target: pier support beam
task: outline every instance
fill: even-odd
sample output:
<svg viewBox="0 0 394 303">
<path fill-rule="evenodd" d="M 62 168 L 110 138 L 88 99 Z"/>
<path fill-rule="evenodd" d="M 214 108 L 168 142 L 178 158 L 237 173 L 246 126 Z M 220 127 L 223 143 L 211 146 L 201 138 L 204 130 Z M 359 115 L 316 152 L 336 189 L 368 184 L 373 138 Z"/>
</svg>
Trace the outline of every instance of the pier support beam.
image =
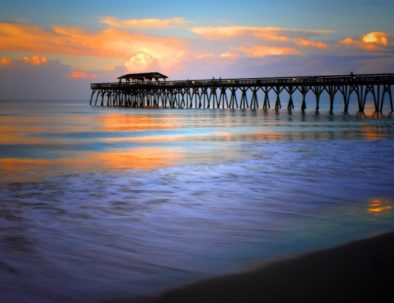
<svg viewBox="0 0 394 303">
<path fill-rule="evenodd" d="M 237 88 L 233 88 L 235 87 L 231 88 L 231 92 L 230 103 L 229 105 L 231 109 L 239 108 L 238 107 L 238 103 L 236 94 Z"/>
<path fill-rule="evenodd" d="M 339 90 L 342 95 L 343 99 L 344 107 L 344 113 L 347 114 L 348 114 L 349 104 L 350 97 L 351 91 L 352 91 L 350 86 L 346 85 L 342 85 L 338 87 Z"/>
<path fill-rule="evenodd" d="M 275 106 L 275 110 L 278 110 L 282 108 L 280 97 L 280 93 L 282 92 L 284 88 L 279 86 L 276 86 L 274 89 L 275 92 L 277 96 L 276 99 Z"/>
<path fill-rule="evenodd" d="M 251 108 L 254 110 L 259 108 L 257 94 L 258 88 L 256 87 L 255 86 L 252 90 L 252 97 L 250 107 Z"/>
<path fill-rule="evenodd" d="M 301 105 L 301 109 L 302 113 L 305 113 L 306 107 L 307 109 L 306 101 L 306 97 L 308 92 L 310 88 L 306 86 L 302 86 L 299 90 L 301 94 L 302 98 Z"/>
<path fill-rule="evenodd" d="M 329 111 L 331 115 L 333 114 L 334 106 L 334 102 L 335 96 L 339 89 L 339 87 L 335 85 L 330 85 L 332 86 L 328 86 L 327 91 L 327 92 L 329 96 L 330 107 Z"/>
<path fill-rule="evenodd" d="M 312 91 L 315 95 L 316 105 L 315 109 L 315 113 L 318 114 L 319 112 L 320 106 L 320 102 L 321 94 L 323 93 L 324 89 L 325 88 L 319 85 L 316 85 L 311 88 Z"/>
<path fill-rule="evenodd" d="M 270 108 L 271 108 L 269 97 L 269 94 L 270 88 L 269 88 L 266 86 L 262 88 L 264 93 L 264 98 L 263 109 L 266 110 Z"/>
<path fill-rule="evenodd" d="M 366 89 L 365 85 L 357 85 L 356 88 L 356 92 L 358 103 L 358 112 L 360 113 L 364 113 L 364 109 L 366 100 Z"/>
<path fill-rule="evenodd" d="M 93 89 L 91 95 L 89 104 L 91 107 L 92 103 L 93 97 L 96 91 L 96 90 Z"/>
<path fill-rule="evenodd" d="M 287 89 L 288 95 L 289 93 L 289 98 L 287 108 L 290 112 L 293 108 L 294 110 L 293 96 L 293 92 L 294 94 L 295 88 L 293 86 L 289 86 Z"/>
<path fill-rule="evenodd" d="M 220 90 L 219 102 L 218 105 L 219 105 L 218 107 L 219 109 L 221 105 L 221 107 L 222 109 L 227 108 L 229 107 L 227 95 L 227 89 L 226 87 L 222 87 Z"/>
<path fill-rule="evenodd" d="M 248 88 L 245 88 L 245 87 L 241 89 L 242 93 L 241 99 L 240 102 L 240 108 L 242 109 L 249 108 L 249 106 L 247 98 L 247 92 Z"/>
</svg>

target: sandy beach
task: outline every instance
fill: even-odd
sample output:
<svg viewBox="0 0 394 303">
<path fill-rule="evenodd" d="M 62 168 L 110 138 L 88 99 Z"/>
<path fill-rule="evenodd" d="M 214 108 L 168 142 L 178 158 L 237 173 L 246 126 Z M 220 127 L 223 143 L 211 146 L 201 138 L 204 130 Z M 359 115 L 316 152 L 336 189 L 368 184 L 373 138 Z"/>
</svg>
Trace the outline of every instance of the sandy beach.
<svg viewBox="0 0 394 303">
<path fill-rule="evenodd" d="M 389 233 L 354 242 L 338 247 L 306 254 L 270 264 L 250 272 L 226 276 L 199 282 L 169 291 L 153 302 L 159 303 L 174 302 L 394 302 L 394 232 Z"/>
</svg>

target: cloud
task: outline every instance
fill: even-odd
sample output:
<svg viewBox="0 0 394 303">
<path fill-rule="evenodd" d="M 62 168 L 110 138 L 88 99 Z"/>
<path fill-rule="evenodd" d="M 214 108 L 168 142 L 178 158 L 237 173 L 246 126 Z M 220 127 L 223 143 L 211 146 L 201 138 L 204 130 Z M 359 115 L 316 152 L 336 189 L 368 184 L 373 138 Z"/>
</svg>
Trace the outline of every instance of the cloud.
<svg viewBox="0 0 394 303">
<path fill-rule="evenodd" d="M 365 43 L 368 44 L 374 44 L 386 46 L 389 44 L 389 36 L 387 33 L 381 32 L 371 32 L 364 35 L 361 40 Z"/>
<path fill-rule="evenodd" d="M 223 59 L 233 60 L 237 60 L 238 58 L 238 54 L 234 52 L 227 51 L 222 53 L 218 56 Z"/>
<path fill-rule="evenodd" d="M 58 55 L 79 56 L 85 56 L 101 58 L 118 58 L 122 61 L 126 60 L 141 53 L 147 54 L 156 60 L 167 72 L 180 66 L 184 55 L 187 49 L 183 40 L 176 38 L 156 36 L 133 32 L 120 29 L 109 28 L 96 31 L 88 31 L 82 28 L 70 27 L 62 27 L 56 26 L 50 29 L 46 29 L 28 24 L 0 22 L 0 51 L 7 51 L 41 53 L 49 53 Z"/>
<path fill-rule="evenodd" d="M 27 63 L 34 65 L 37 65 L 46 64 L 48 61 L 46 57 L 40 57 L 37 55 L 35 55 L 30 58 L 28 56 L 24 56 L 23 59 L 24 62 Z"/>
<path fill-rule="evenodd" d="M 214 55 L 211 53 L 204 53 L 196 55 L 196 59 L 199 60 L 208 60 L 212 58 L 213 58 Z"/>
<path fill-rule="evenodd" d="M 0 68 L 0 84 L 1 90 L 0 95 L 0 99 L 11 100 L 39 100 L 43 99 L 52 100 L 86 100 L 87 105 L 91 93 L 90 88 L 90 82 L 101 82 L 112 81 L 125 72 L 124 67 L 118 67 L 110 71 L 73 71 L 71 67 L 62 63 L 57 60 L 48 60 L 45 64 L 35 65 L 26 62 L 22 59 L 12 59 L 12 64 L 6 68 Z"/>
<path fill-rule="evenodd" d="M 324 49 L 328 47 L 329 45 L 329 44 L 324 42 L 311 40 L 306 39 L 302 38 L 297 38 L 293 40 L 297 45 L 305 47 L 311 47 L 320 49 Z"/>
<path fill-rule="evenodd" d="M 124 64 L 124 65 L 129 72 L 135 71 L 140 72 L 151 71 L 156 69 L 157 63 L 155 59 L 150 55 L 145 53 L 138 53 L 127 60 Z"/>
<path fill-rule="evenodd" d="M 222 39 L 231 38 L 239 36 L 258 28 L 254 27 L 234 26 L 205 26 L 203 27 L 193 27 L 190 29 L 192 32 L 205 38 L 212 39 Z"/>
<path fill-rule="evenodd" d="M 297 49 L 285 47 L 274 47 L 262 45 L 261 46 L 247 47 L 240 47 L 240 51 L 247 55 L 247 56 L 254 57 L 276 56 L 283 55 L 296 55 L 301 53 L 297 50 Z"/>
<path fill-rule="evenodd" d="M 309 41 L 305 38 L 310 37 L 324 35 L 333 33 L 332 31 L 323 29 L 311 30 L 306 30 L 275 27 L 264 27 L 242 26 L 206 26 L 204 27 L 192 27 L 191 31 L 196 34 L 209 39 L 220 40 L 241 37 L 250 37 L 261 38 L 267 40 L 281 42 L 289 42 L 296 38 L 303 38 L 303 41 Z"/>
<path fill-rule="evenodd" d="M 8 57 L 4 57 L 0 59 L 0 65 L 10 65 L 11 63 L 11 59 Z"/>
<path fill-rule="evenodd" d="M 388 46 L 390 43 L 390 35 L 384 32 L 370 32 L 363 35 L 358 39 L 350 38 L 352 37 L 345 38 L 339 42 L 341 44 L 347 47 L 353 47 L 371 51 L 378 50 Z"/>
<path fill-rule="evenodd" d="M 46 64 L 48 61 L 49 60 L 45 57 L 41 57 L 37 55 L 33 55 L 32 57 L 25 56 L 19 60 L 23 62 L 26 64 L 37 65 Z M 3 57 L 2 59 L 1 57 L 0 64 L 3 65 L 9 65 L 13 62 L 12 61 L 9 57 Z M 17 59 L 16 61 L 18 61 Z"/>
<path fill-rule="evenodd" d="M 90 73 L 83 71 L 72 71 L 68 76 L 69 78 L 76 79 L 96 79 L 98 75 Z"/>
<path fill-rule="evenodd" d="M 82 91 L 88 96 L 91 78 L 98 82 L 111 81 L 124 72 L 134 72 L 157 71 L 179 78 L 208 77 L 264 76 L 268 75 L 329 72 L 343 70 L 347 73 L 356 72 L 361 63 L 357 55 L 367 55 L 354 49 L 368 50 L 368 57 L 375 57 L 380 67 L 393 66 L 390 36 L 384 32 L 376 31 L 367 33 L 357 38 L 353 37 L 346 38 L 338 42 L 327 40 L 332 31 L 316 29 L 309 30 L 275 27 L 241 26 L 207 26 L 191 27 L 192 37 L 186 38 L 167 36 L 169 32 L 160 32 L 160 36 L 137 31 L 143 29 L 167 29 L 187 25 L 188 21 L 183 18 L 155 19 L 136 19 L 124 20 L 113 17 L 106 17 L 101 20 L 105 28 L 91 30 L 81 27 L 60 26 L 42 27 L 27 23 L 0 22 L 0 64 L 0 87 L 12 87 L 10 94 L 15 97 L 15 91 L 20 92 L 13 83 L 25 82 L 25 96 L 56 96 L 62 94 L 79 97 Z M 341 54 L 343 57 L 336 66 L 330 66 L 336 62 L 328 57 Z M 374 65 L 370 62 L 363 70 L 367 72 Z M 25 58 L 13 59 L 20 54 L 26 54 Z M 310 64 L 307 59 L 318 55 Z M 79 89 L 75 92 L 70 88 L 74 86 Z M 57 62 L 46 58 L 57 58 Z M 40 91 L 36 87 L 46 88 Z M 2 98 L 6 95 L 2 89 Z M 387 50 L 384 54 L 379 50 Z"/>
<path fill-rule="evenodd" d="M 111 27 L 121 28 L 144 29 L 151 29 L 149 28 L 158 29 L 166 29 L 183 26 L 188 23 L 185 18 L 181 17 L 170 18 L 164 19 L 155 18 L 137 19 L 132 19 L 120 20 L 114 17 L 105 17 L 101 19 L 100 18 L 100 22 L 107 25 Z"/>
<path fill-rule="evenodd" d="M 328 30 L 304 30 L 287 28 L 273 27 L 234 26 L 210 26 L 205 27 L 194 27 L 190 30 L 204 38 L 219 41 L 225 48 L 236 49 L 240 51 L 242 55 L 254 58 L 271 56 L 292 55 L 300 54 L 311 50 L 309 49 L 318 49 L 320 50 L 328 48 L 330 44 L 326 42 L 315 40 L 315 36 L 319 36 L 328 34 L 333 32 Z M 225 57 L 226 52 L 221 54 L 220 57 Z M 232 58 L 233 60 L 238 59 L 238 56 Z"/>
</svg>

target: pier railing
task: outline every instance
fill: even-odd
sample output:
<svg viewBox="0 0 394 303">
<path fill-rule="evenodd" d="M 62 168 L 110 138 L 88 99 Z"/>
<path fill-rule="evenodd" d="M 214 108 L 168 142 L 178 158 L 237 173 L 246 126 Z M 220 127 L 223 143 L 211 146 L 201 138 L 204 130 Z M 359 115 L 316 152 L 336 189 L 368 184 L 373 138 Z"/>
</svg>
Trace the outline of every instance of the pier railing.
<svg viewBox="0 0 394 303">
<path fill-rule="evenodd" d="M 394 83 L 394 74 L 351 74 L 347 75 L 309 76 L 274 77 L 225 79 L 218 78 L 195 80 L 156 81 L 97 83 L 91 83 L 92 94 L 90 102 L 92 106 L 96 93 L 95 106 L 101 96 L 100 105 L 130 107 L 211 108 L 259 108 L 259 102 L 265 109 L 270 107 L 269 93 L 272 91 L 276 94 L 275 109 L 282 108 L 280 94 L 284 91 L 288 93 L 289 97 L 287 109 L 294 108 L 293 95 L 298 90 L 302 97 L 301 109 L 306 110 L 306 96 L 310 91 L 314 94 L 316 101 L 316 111 L 319 110 L 320 97 L 324 91 L 329 95 L 330 109 L 332 113 L 336 93 L 342 95 L 345 113 L 347 112 L 351 95 L 356 94 L 360 113 L 364 111 L 367 96 L 371 96 L 375 104 L 376 111 L 381 113 L 385 99 L 389 99 L 391 110 L 393 112 L 393 104 L 391 87 Z"/>
</svg>

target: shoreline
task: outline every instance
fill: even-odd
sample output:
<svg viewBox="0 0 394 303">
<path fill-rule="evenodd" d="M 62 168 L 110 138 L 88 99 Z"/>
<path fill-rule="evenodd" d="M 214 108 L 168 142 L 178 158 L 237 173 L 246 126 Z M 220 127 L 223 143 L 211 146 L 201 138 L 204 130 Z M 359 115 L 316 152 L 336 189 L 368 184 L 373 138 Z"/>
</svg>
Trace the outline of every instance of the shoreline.
<svg viewBox="0 0 394 303">
<path fill-rule="evenodd" d="M 295 300 L 299 302 L 394 302 L 394 231 L 374 237 L 355 241 L 336 247 L 308 253 L 268 264 L 252 271 L 204 280 L 163 292 L 158 298 L 142 301 L 155 303 L 192 302 L 290 302 Z"/>
</svg>

